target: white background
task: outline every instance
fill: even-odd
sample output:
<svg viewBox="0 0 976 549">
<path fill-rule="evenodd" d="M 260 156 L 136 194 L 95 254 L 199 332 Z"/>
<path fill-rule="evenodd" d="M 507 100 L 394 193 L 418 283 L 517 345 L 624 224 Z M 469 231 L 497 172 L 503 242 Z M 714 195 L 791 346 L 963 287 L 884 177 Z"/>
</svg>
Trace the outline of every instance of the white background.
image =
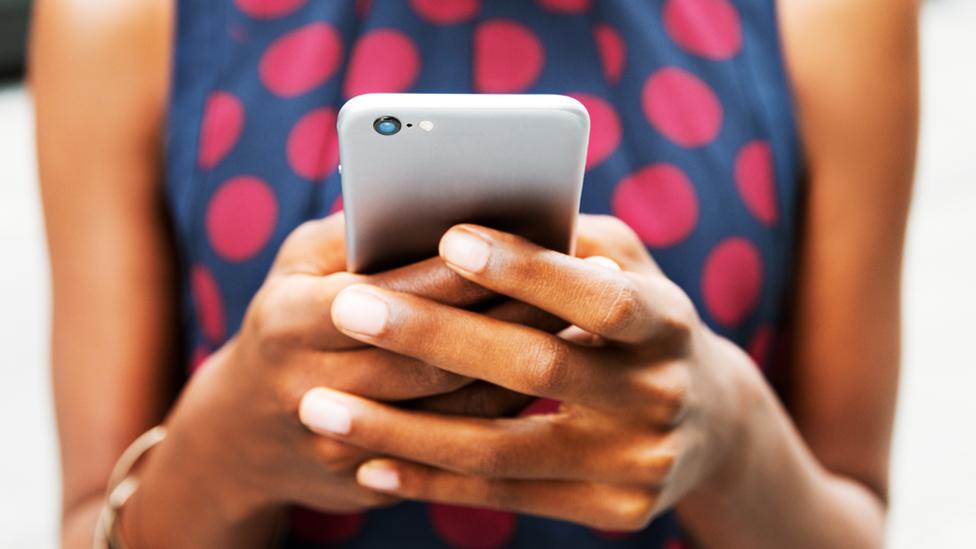
<svg viewBox="0 0 976 549">
<path fill-rule="evenodd" d="M 972 0 L 941 0 L 926 2 L 923 20 L 923 116 L 921 155 L 907 251 L 905 285 L 904 366 L 893 463 L 894 485 L 889 545 L 894 548 L 949 548 L 976 547 L 976 274 L 976 3 Z M 56 546 L 58 479 L 46 350 L 48 310 L 47 271 L 33 157 L 29 99 L 21 87 L 0 88 L 0 548 L 40 548 Z"/>
</svg>

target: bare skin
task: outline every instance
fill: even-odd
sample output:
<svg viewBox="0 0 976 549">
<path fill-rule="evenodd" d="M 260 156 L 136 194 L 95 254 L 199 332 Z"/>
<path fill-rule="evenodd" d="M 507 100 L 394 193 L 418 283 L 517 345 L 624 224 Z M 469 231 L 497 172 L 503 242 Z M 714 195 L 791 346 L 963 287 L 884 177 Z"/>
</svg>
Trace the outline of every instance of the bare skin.
<svg viewBox="0 0 976 549">
<path fill-rule="evenodd" d="M 124 447 L 141 432 L 165 419 L 172 433 L 139 470 L 143 485 L 122 515 L 125 537 L 133 547 L 260 547 L 271 537 L 282 502 L 299 501 L 322 509 L 345 510 L 385 505 L 399 497 L 483 504 L 612 528 L 636 529 L 672 503 L 694 536 L 707 547 L 876 547 L 882 545 L 887 491 L 887 465 L 897 377 L 901 249 L 911 187 L 917 118 L 916 3 L 912 1 L 780 1 L 780 16 L 809 175 L 789 337 L 792 409 L 784 411 L 739 349 L 706 330 L 678 291 L 616 222 L 587 220 L 579 255 L 610 256 L 622 271 L 536 250 L 504 235 L 488 232 L 494 258 L 486 271 L 471 271 L 437 261 L 365 280 L 341 272 L 341 234 L 323 220 L 296 230 L 248 312 L 243 328 L 183 391 L 174 407 L 175 263 L 160 196 L 161 141 L 171 21 L 170 2 L 41 0 L 35 12 L 31 68 L 54 294 L 53 365 L 64 475 L 63 546 L 87 548 L 108 471 Z M 487 370 L 470 350 L 448 344 L 462 317 L 470 325 L 506 331 L 540 357 L 561 346 L 550 378 Z M 408 411 L 381 402 L 454 391 L 474 377 L 565 401 L 562 413 L 530 420 L 456 419 L 430 412 L 463 410 L 492 418 L 525 402 L 495 389 L 474 407 L 462 392 L 425 404 L 428 412 Z M 556 373 L 571 356 L 584 372 L 642 371 L 637 383 L 606 376 L 632 395 L 653 395 L 658 405 L 626 409 L 641 421 L 620 422 L 621 413 Z M 392 319 L 380 336 L 338 331 L 327 320 L 337 293 L 352 284 L 387 300 Z M 604 337 L 598 348 L 548 335 L 559 324 L 529 308 L 510 304 L 476 314 L 459 309 L 489 295 L 480 286 L 526 301 Z M 382 437 L 393 415 L 440 442 L 448 436 L 477 437 L 491 451 L 475 462 L 445 446 L 428 452 L 415 436 Z M 534 264 L 553 288 L 574 288 L 594 298 L 571 310 L 552 300 L 517 293 L 520 277 Z M 577 463 L 554 461 L 545 468 L 507 453 L 512 425 L 528 425 L 518 436 L 584 457 Z M 351 410 L 349 434 L 329 432 L 311 418 L 313 395 L 339 399 Z M 591 292 L 617 284 L 640 305 L 609 325 L 595 320 L 608 305 Z M 344 353 L 375 371 L 402 373 L 405 384 L 366 388 L 366 380 L 339 374 Z M 372 491 L 356 482 L 357 466 L 359 482 L 378 469 L 397 472 L 398 487 Z M 599 506 L 565 507 L 566 493 L 600 494 Z M 421 324 L 438 344 L 421 347 L 403 335 Z M 600 443 L 612 435 L 626 443 L 610 456 Z M 620 460 L 621 468 L 586 468 L 596 460 Z M 525 360 L 504 342 L 490 352 Z M 648 353 L 650 340 L 661 344 L 667 354 Z M 395 352 L 366 348 L 357 339 Z"/>
</svg>

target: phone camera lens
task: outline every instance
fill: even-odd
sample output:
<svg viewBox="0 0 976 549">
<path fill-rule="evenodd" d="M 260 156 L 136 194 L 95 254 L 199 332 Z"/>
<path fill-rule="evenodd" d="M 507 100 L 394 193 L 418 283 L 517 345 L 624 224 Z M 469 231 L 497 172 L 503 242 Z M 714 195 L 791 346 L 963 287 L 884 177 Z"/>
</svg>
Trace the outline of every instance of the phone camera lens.
<svg viewBox="0 0 976 549">
<path fill-rule="evenodd" d="M 390 136 L 399 132 L 401 128 L 401 123 L 397 118 L 390 116 L 383 116 L 375 120 L 373 124 L 374 130 L 378 133 L 385 136 Z"/>
</svg>

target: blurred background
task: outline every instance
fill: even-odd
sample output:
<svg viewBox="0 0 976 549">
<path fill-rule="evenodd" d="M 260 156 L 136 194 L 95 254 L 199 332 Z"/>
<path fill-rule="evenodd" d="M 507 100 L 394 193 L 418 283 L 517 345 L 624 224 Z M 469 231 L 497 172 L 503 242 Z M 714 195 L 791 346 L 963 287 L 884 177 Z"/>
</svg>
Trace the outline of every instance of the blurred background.
<svg viewBox="0 0 976 549">
<path fill-rule="evenodd" d="M 890 548 L 967 548 L 976 546 L 976 375 L 976 351 L 972 348 L 976 318 L 976 39 L 976 0 L 930 0 L 924 4 L 922 23 L 922 69 L 923 93 L 920 159 L 907 248 L 904 293 L 904 358 L 893 464 L 893 494 L 889 541 Z M 47 365 L 48 277 L 36 176 L 29 94 L 21 81 L 21 61 L 29 0 L 0 0 L 0 548 L 54 548 L 57 542 L 58 486 L 57 452 Z"/>
</svg>

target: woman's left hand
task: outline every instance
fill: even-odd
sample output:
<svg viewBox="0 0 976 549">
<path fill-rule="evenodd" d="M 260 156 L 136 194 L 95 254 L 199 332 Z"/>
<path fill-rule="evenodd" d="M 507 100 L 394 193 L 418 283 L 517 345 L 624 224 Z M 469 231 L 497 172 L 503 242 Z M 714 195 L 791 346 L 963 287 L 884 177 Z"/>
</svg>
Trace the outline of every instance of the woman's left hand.
<svg viewBox="0 0 976 549">
<path fill-rule="evenodd" d="M 704 326 L 688 297 L 658 269 L 636 236 L 621 222 L 609 217 L 582 217 L 578 254 L 607 256 L 614 261 L 586 260 L 544 249 L 515 236 L 478 226 L 464 225 L 452 228 L 441 241 L 440 254 L 450 267 L 477 284 L 548 311 L 574 325 L 560 336 L 373 286 L 355 285 L 340 292 L 331 308 L 335 325 L 349 336 L 465 376 L 482 379 L 512 390 L 562 402 L 557 412 L 516 418 L 480 419 L 412 411 L 320 387 L 306 393 L 299 412 L 303 422 L 313 431 L 389 456 L 361 464 L 356 477 L 362 485 L 404 498 L 501 509 L 561 519 L 609 530 L 637 530 L 691 491 L 721 484 L 747 459 L 750 386 L 762 380 L 745 353 Z"/>
</svg>

